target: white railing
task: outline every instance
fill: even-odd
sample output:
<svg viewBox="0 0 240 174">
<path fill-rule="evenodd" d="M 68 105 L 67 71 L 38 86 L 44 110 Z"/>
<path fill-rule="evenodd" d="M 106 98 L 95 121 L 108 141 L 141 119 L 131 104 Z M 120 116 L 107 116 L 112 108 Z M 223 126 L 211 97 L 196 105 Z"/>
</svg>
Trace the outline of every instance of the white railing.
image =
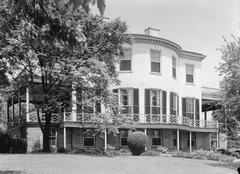
<svg viewBox="0 0 240 174">
<path fill-rule="evenodd" d="M 134 123 L 155 124 L 168 124 L 183 125 L 191 127 L 202 128 L 218 128 L 218 123 L 217 121 L 195 120 L 183 116 L 181 117 L 176 115 L 156 114 L 121 114 L 121 119 L 126 122 L 130 123 Z M 75 116 L 70 112 L 65 112 L 62 114 L 52 114 L 51 121 L 53 123 L 57 123 L 61 121 L 69 121 L 85 123 L 96 122 L 104 120 L 105 119 L 100 119 L 100 117 L 104 118 L 108 118 L 108 123 L 112 123 L 111 122 L 113 118 L 111 115 L 107 116 L 103 114 L 85 113 L 79 113 L 75 114 Z M 38 121 L 36 112 L 31 112 L 30 115 L 29 122 L 36 122 Z M 42 122 L 45 122 L 45 115 L 44 113 L 40 113 L 40 117 Z M 16 122 L 20 122 L 19 120 Z"/>
</svg>

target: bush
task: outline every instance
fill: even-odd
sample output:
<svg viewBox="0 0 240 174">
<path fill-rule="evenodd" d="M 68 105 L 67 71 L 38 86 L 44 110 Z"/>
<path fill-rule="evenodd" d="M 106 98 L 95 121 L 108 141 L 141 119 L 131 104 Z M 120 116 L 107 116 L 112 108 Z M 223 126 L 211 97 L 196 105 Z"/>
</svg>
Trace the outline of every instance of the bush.
<svg viewBox="0 0 240 174">
<path fill-rule="evenodd" d="M 58 148 L 57 151 L 59 153 L 67 153 L 69 151 L 64 148 Z"/>
<path fill-rule="evenodd" d="M 219 161 L 228 162 L 232 162 L 237 158 L 230 156 L 224 155 L 217 152 L 211 151 L 198 150 L 191 153 L 187 152 L 180 152 L 182 151 L 175 152 L 171 155 L 175 157 L 191 158 L 195 159 L 210 160 Z"/>
<path fill-rule="evenodd" d="M 0 153 L 8 153 L 10 151 L 11 145 L 11 137 L 7 134 L 3 133 L 5 134 L 1 134 L 0 137 Z"/>
<path fill-rule="evenodd" d="M 103 155 L 103 151 L 101 149 L 93 148 L 80 148 L 73 153 L 79 153 L 91 155 Z"/>
<path fill-rule="evenodd" d="M 112 145 L 107 145 L 107 149 L 105 150 L 104 154 L 109 157 L 113 157 L 115 154 L 114 155 L 115 147 L 111 146 Z"/>
<path fill-rule="evenodd" d="M 227 148 L 240 148 L 240 140 L 238 139 L 228 139 L 227 142 Z"/>
<path fill-rule="evenodd" d="M 160 154 L 164 154 L 169 153 L 168 148 L 166 147 L 161 146 L 157 146 L 155 149 L 155 151 L 159 152 Z"/>
<path fill-rule="evenodd" d="M 12 139 L 11 148 L 12 146 L 12 152 L 15 153 L 26 153 L 27 151 L 27 144 L 25 140 L 21 139 Z"/>
<path fill-rule="evenodd" d="M 145 151 L 145 148 L 147 144 L 148 140 L 148 138 L 146 134 L 142 132 L 138 131 L 131 133 L 128 138 L 128 146 L 130 150 L 134 156 L 138 156 Z"/>
</svg>

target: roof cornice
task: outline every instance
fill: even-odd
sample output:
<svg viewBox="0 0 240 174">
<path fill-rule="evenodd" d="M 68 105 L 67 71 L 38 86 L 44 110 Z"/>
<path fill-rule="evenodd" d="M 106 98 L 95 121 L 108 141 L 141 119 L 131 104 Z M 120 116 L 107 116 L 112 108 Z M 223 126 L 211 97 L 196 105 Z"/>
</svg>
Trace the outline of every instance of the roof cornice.
<svg viewBox="0 0 240 174">
<path fill-rule="evenodd" d="M 163 46 L 167 48 L 169 48 L 176 52 L 176 53 L 179 57 L 184 58 L 198 60 L 203 60 L 206 56 L 200 53 L 197 53 L 183 50 L 179 44 L 178 46 L 178 44 L 166 39 L 152 36 L 141 34 L 129 34 L 132 38 L 134 43 L 142 43 L 155 44 Z"/>
</svg>

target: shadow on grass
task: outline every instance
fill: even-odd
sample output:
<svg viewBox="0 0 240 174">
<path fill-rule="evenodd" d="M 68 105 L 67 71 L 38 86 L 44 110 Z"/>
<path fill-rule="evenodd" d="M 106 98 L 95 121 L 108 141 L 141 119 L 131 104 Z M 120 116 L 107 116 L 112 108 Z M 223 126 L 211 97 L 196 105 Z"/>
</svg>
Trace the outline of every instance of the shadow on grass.
<svg viewBox="0 0 240 174">
<path fill-rule="evenodd" d="M 26 172 L 19 171 L 11 170 L 3 170 L 5 171 L 1 170 L 0 169 L 0 174 L 26 174 Z"/>
<path fill-rule="evenodd" d="M 215 167 L 226 168 L 231 169 L 235 171 L 237 171 L 237 168 L 240 167 L 240 162 L 232 163 L 228 163 L 220 162 L 218 163 L 208 163 L 209 166 Z"/>
</svg>

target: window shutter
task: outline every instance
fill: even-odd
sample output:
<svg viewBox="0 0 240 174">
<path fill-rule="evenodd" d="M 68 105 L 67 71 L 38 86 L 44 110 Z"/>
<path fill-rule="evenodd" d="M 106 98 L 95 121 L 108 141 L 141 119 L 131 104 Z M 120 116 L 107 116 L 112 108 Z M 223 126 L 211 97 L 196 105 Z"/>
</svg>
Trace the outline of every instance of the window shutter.
<svg viewBox="0 0 240 174">
<path fill-rule="evenodd" d="M 167 110 L 166 106 L 167 100 L 166 95 L 166 91 L 162 91 L 162 114 L 166 114 L 166 108 Z"/>
<path fill-rule="evenodd" d="M 185 116 L 186 116 L 186 98 L 182 98 L 182 115 Z"/>
<path fill-rule="evenodd" d="M 150 114 L 150 89 L 145 89 L 145 114 Z"/>
<path fill-rule="evenodd" d="M 139 114 L 139 89 L 135 88 L 137 89 L 133 89 L 133 114 Z"/>
<path fill-rule="evenodd" d="M 101 101 L 100 100 L 96 100 L 95 105 L 95 109 L 96 113 L 101 113 Z M 97 97 L 100 97 L 101 93 L 101 89 L 96 89 L 95 93 Z"/>
<path fill-rule="evenodd" d="M 77 98 L 77 113 L 82 113 L 82 89 L 80 88 L 78 88 L 76 92 Z"/>
<path fill-rule="evenodd" d="M 195 102 L 195 113 L 196 115 L 195 116 L 196 120 L 199 120 L 199 99 L 196 99 Z"/>
<path fill-rule="evenodd" d="M 173 110 L 173 94 L 174 93 L 170 92 L 170 115 L 174 115 Z"/>
</svg>

